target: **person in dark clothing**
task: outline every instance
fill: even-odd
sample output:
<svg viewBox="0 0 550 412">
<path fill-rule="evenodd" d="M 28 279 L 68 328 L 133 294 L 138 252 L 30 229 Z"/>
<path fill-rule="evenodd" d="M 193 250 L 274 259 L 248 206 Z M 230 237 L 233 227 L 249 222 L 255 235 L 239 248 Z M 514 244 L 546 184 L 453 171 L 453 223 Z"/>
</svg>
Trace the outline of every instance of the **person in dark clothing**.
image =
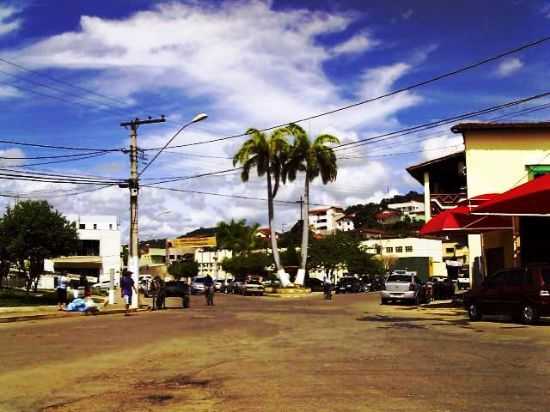
<svg viewBox="0 0 550 412">
<path fill-rule="evenodd" d="M 138 292 L 135 286 L 134 281 L 131 276 L 133 273 L 127 270 L 124 270 L 122 275 L 123 275 L 120 281 L 121 292 L 121 296 L 125 302 L 126 311 L 125 315 L 129 317 L 130 307 L 132 301 L 133 291 L 137 296 Z"/>
<path fill-rule="evenodd" d="M 209 275 L 207 275 L 204 282 L 205 288 L 205 293 L 206 301 L 208 306 L 213 306 L 214 304 L 214 283 L 213 278 Z"/>
</svg>

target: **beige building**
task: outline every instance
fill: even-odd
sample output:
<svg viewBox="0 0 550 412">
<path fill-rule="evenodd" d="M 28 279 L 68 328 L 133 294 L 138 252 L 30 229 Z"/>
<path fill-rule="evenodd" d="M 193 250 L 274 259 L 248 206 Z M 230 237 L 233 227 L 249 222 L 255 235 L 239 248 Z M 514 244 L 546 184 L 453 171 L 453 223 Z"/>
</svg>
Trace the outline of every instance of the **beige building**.
<svg viewBox="0 0 550 412">
<path fill-rule="evenodd" d="M 354 226 L 352 216 L 346 215 L 342 208 L 333 206 L 328 208 L 310 209 L 308 219 L 311 230 L 317 234 L 324 235 L 338 231 L 349 231 L 354 230 Z"/>
<path fill-rule="evenodd" d="M 465 123 L 454 126 L 451 130 L 456 133 L 461 133 L 464 139 L 466 163 L 467 195 L 471 197 L 489 193 L 500 193 L 513 188 L 532 179 L 536 176 L 550 172 L 550 122 L 539 122 L 537 123 Z M 512 231 L 493 231 L 480 235 L 469 235 L 469 246 L 472 259 L 483 254 L 486 273 L 491 273 L 503 267 L 510 267 L 514 265 L 513 238 Z"/>
</svg>

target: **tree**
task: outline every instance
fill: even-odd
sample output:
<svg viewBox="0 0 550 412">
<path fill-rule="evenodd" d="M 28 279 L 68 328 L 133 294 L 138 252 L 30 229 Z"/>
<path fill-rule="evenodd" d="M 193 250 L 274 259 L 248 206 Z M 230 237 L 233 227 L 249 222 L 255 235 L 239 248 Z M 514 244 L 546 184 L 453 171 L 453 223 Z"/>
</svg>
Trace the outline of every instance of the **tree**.
<svg viewBox="0 0 550 412">
<path fill-rule="evenodd" d="M 13 262 L 13 257 L 9 251 L 8 247 L 10 239 L 6 234 L 4 222 L 3 220 L 0 220 L 0 288 L 4 287 L 3 286 L 3 280 L 6 279 L 9 274 L 10 269 Z"/>
<path fill-rule="evenodd" d="M 319 239 L 314 239 L 311 244 L 309 261 L 308 266 L 310 270 L 323 270 L 330 278 L 334 280 L 335 273 L 339 270 L 346 270 L 351 273 L 361 275 L 382 273 L 382 267 L 371 254 L 366 253 L 361 247 L 359 239 L 353 235 L 347 232 L 337 232 Z"/>
<path fill-rule="evenodd" d="M 29 200 L 17 203 L 13 208 L 8 208 L 3 218 L 3 224 L 6 236 L 9 241 L 7 250 L 19 267 L 25 274 L 27 278 L 27 291 L 32 287 L 36 289 L 38 281 L 44 269 L 44 260 L 69 255 L 76 251 L 78 247 L 78 239 L 76 224 L 68 221 L 46 201 L 37 201 Z"/>
<path fill-rule="evenodd" d="M 232 219 L 229 223 L 223 222 L 219 222 L 217 226 L 217 230 L 216 234 L 218 247 L 222 249 L 229 249 L 235 254 L 245 254 L 257 247 L 257 236 L 259 224 L 255 224 L 251 226 L 246 225 L 246 220 L 243 219 L 236 221 Z"/>
<path fill-rule="evenodd" d="M 281 265 L 277 242 L 276 234 L 273 226 L 274 214 L 274 199 L 278 191 L 281 175 L 288 151 L 288 145 L 285 135 L 279 131 L 275 131 L 272 135 L 268 136 L 256 129 L 250 129 L 246 132 L 249 138 L 242 146 L 233 158 L 233 165 L 241 164 L 242 168 L 241 178 L 243 182 L 248 182 L 251 170 L 255 170 L 259 177 L 266 176 L 267 184 L 268 210 L 268 219 L 270 231 L 270 238 L 273 258 L 278 276 L 283 286 L 289 286 L 288 276 L 284 271 Z"/>
<path fill-rule="evenodd" d="M 336 137 L 331 135 L 325 134 L 317 136 L 312 142 L 303 128 L 295 124 L 291 124 L 286 127 L 279 130 L 283 133 L 294 138 L 294 141 L 289 150 L 288 158 L 283 167 L 282 181 L 294 181 L 300 172 L 305 174 L 304 181 L 303 219 L 307 221 L 309 214 L 309 187 L 310 183 L 320 176 L 324 185 L 337 179 L 337 160 L 333 149 L 328 146 L 328 144 L 338 144 L 340 140 Z M 300 268 L 296 277 L 295 284 L 303 285 L 304 281 L 308 255 L 309 231 L 309 224 L 302 224 L 302 231 L 301 259 Z"/>
<path fill-rule="evenodd" d="M 232 274 L 236 278 L 242 279 L 248 275 L 255 275 L 265 277 L 267 274 L 267 269 L 272 263 L 271 257 L 264 253 L 259 253 L 251 253 L 247 255 L 238 255 L 224 259 L 221 263 L 222 269 L 227 272 Z"/>
<path fill-rule="evenodd" d="M 199 271 L 199 266 L 197 262 L 193 260 L 188 261 L 180 261 L 174 262 L 168 266 L 168 273 L 178 280 L 183 277 L 196 277 Z"/>
</svg>

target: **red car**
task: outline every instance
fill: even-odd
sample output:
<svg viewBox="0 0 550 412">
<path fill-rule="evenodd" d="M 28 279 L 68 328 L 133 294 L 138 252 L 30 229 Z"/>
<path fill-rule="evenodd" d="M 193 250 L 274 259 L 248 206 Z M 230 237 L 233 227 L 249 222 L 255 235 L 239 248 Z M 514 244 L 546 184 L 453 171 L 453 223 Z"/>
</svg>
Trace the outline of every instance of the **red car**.
<svg viewBox="0 0 550 412">
<path fill-rule="evenodd" d="M 531 324 L 537 322 L 540 316 L 550 316 L 550 264 L 548 265 L 532 265 L 525 268 L 515 268 L 502 270 L 485 279 L 481 284 L 465 294 L 464 301 L 469 316 L 472 321 L 480 320 L 484 314 L 503 314 L 510 315 L 515 319 L 527 324 Z"/>
</svg>

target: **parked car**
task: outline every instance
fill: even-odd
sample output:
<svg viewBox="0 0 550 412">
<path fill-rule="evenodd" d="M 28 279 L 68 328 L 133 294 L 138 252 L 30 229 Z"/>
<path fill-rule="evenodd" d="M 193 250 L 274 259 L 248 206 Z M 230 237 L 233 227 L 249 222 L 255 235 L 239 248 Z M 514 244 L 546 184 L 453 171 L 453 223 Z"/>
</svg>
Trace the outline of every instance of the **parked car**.
<svg viewBox="0 0 550 412">
<path fill-rule="evenodd" d="M 94 288 L 102 290 L 109 290 L 110 288 L 110 280 L 105 280 L 91 285 L 92 288 Z M 117 284 L 115 283 L 114 282 L 114 286 L 115 290 L 117 288 Z"/>
<path fill-rule="evenodd" d="M 246 281 L 241 283 L 239 287 L 239 293 L 243 295 L 255 295 L 262 296 L 264 293 L 264 289 L 265 289 L 263 285 L 260 281 L 256 280 L 248 280 Z"/>
<path fill-rule="evenodd" d="M 306 282 L 305 283 L 305 287 L 309 288 L 313 292 L 323 292 L 324 290 L 324 283 L 322 280 L 315 278 L 308 278 Z"/>
<path fill-rule="evenodd" d="M 342 277 L 337 283 L 335 289 L 336 293 L 357 293 L 364 292 L 364 286 L 361 280 L 354 277 L 349 276 L 347 277 Z"/>
<path fill-rule="evenodd" d="M 205 286 L 204 281 L 205 283 L 205 279 L 204 277 L 198 278 L 193 279 L 191 285 L 191 294 L 201 294 L 205 292 Z"/>
<path fill-rule="evenodd" d="M 464 303 L 470 319 L 474 321 L 480 320 L 485 314 L 501 314 L 510 315 L 515 319 L 527 324 L 536 323 L 540 316 L 550 316 L 550 265 L 532 265 L 525 268 L 514 268 L 499 271 L 484 280 L 481 285 L 475 287 L 464 294 Z"/>
<path fill-rule="evenodd" d="M 386 304 L 392 301 L 408 301 L 418 305 L 430 300 L 425 283 L 419 279 L 415 272 L 406 272 L 405 274 L 401 273 L 392 273 L 387 279 L 385 283 L 385 290 L 381 291 L 381 304 Z"/>
</svg>

